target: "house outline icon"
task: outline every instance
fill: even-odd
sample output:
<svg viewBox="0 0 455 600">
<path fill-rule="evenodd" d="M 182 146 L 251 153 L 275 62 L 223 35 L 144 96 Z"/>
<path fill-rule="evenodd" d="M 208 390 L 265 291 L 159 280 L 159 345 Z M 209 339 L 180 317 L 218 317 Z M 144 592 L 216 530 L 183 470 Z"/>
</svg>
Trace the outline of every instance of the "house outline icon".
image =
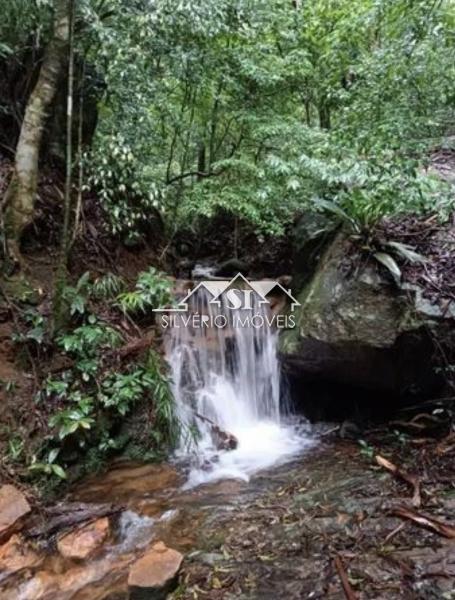
<svg viewBox="0 0 455 600">
<path fill-rule="evenodd" d="M 224 280 L 202 281 L 189 291 L 187 295 L 179 302 L 177 308 L 163 308 L 153 309 L 153 312 L 188 312 L 188 301 L 199 289 L 203 288 L 212 295 L 212 299 L 209 300 L 209 304 L 221 305 L 220 296 L 226 291 L 239 279 L 257 294 L 260 297 L 259 304 L 270 304 L 265 295 L 277 287 L 286 295 L 291 302 L 291 310 L 294 311 L 296 307 L 302 305 L 293 296 L 290 290 L 285 288 L 278 282 L 269 280 L 251 281 L 244 277 L 241 273 L 237 273 L 231 280 Z"/>
</svg>

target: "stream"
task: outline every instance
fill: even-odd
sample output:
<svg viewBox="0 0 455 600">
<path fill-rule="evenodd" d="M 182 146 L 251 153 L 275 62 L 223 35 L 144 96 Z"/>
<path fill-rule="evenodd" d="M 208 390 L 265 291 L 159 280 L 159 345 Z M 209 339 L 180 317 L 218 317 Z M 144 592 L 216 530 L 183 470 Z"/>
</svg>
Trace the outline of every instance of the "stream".
<svg viewBox="0 0 455 600">
<path fill-rule="evenodd" d="M 111 502 L 123 508 L 110 519 L 109 535 L 104 543 L 86 560 L 67 559 L 56 551 L 54 539 L 40 549 L 37 563 L 6 578 L 0 589 L 0 600 L 123 600 L 128 598 L 128 574 L 130 565 L 158 540 L 186 555 L 180 585 L 173 599 L 228 598 L 327 598 L 336 600 L 344 597 L 334 558 L 350 564 L 351 583 L 362 591 L 358 598 L 453 598 L 450 573 L 455 576 L 454 544 L 434 540 L 431 533 L 404 526 L 383 507 L 402 493 L 387 473 L 379 472 L 359 451 L 359 444 L 323 435 L 305 421 L 289 414 L 277 352 L 278 333 L 274 328 L 235 327 L 234 316 L 223 304 L 212 304 L 206 293 L 192 303 L 190 310 L 214 318 L 226 316 L 223 327 L 173 327 L 165 337 L 165 352 L 171 369 L 176 410 L 183 427 L 178 452 L 167 464 L 139 464 L 117 460 L 104 475 L 93 475 L 78 483 L 66 499 L 72 502 L 95 503 Z M 264 318 L 271 308 L 255 300 L 251 309 Z M 418 552 L 419 569 L 413 569 Z M 450 511 L 452 499 L 442 509 Z"/>
<path fill-rule="evenodd" d="M 453 599 L 453 584 L 455 580 L 455 549 L 453 541 L 438 537 L 429 531 L 405 524 L 387 513 L 390 502 L 404 501 L 408 490 L 398 487 L 390 475 L 370 467 L 355 443 L 338 441 L 325 442 L 321 440 L 297 459 L 252 475 L 249 481 L 224 479 L 184 490 L 188 473 L 172 465 L 148 465 L 117 462 L 105 475 L 89 477 L 72 491 L 71 499 L 86 502 L 112 501 L 123 505 L 124 511 L 112 521 L 112 533 L 108 541 L 87 561 L 67 560 L 54 552 L 46 553 L 40 564 L 7 579 L 0 591 L 1 600 L 125 600 L 129 597 L 127 582 L 129 567 L 154 541 L 159 540 L 186 555 L 181 580 L 185 582 L 172 596 L 175 600 L 248 598 L 264 600 L 311 598 L 342 600 L 344 595 L 333 561 L 339 555 L 350 569 L 350 579 L 361 592 L 358 599 Z M 447 519 L 455 507 L 453 494 L 439 497 L 437 512 Z"/>
</svg>

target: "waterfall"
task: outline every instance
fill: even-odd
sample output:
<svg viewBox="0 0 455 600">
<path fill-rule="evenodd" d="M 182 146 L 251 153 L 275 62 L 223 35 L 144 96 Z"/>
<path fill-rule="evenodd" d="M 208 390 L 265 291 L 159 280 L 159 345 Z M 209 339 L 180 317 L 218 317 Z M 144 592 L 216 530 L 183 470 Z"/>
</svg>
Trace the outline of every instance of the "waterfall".
<svg viewBox="0 0 455 600">
<path fill-rule="evenodd" d="M 191 457 L 192 467 L 188 482 L 189 486 L 221 478 L 239 478 L 247 480 L 252 473 L 295 455 L 307 442 L 304 436 L 298 434 L 295 427 L 287 421 L 285 413 L 280 407 L 280 367 L 277 353 L 278 331 L 271 323 L 273 317 L 269 304 L 261 301 L 257 294 L 251 294 L 248 308 L 231 309 L 223 298 L 218 304 L 211 303 L 211 294 L 201 287 L 191 298 L 188 312 L 183 315 L 177 313 L 173 318 L 173 325 L 167 329 L 165 337 L 165 350 L 170 367 L 177 414 L 182 425 L 182 432 L 179 453 Z M 238 441 L 235 449 L 223 449 L 223 434 L 231 434 Z"/>
</svg>

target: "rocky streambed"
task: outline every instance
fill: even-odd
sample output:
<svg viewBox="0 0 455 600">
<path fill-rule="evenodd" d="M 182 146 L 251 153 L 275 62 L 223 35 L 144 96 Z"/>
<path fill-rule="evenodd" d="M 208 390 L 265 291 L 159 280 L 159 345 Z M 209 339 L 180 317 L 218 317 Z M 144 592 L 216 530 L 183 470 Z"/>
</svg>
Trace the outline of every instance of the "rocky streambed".
<svg viewBox="0 0 455 600">
<path fill-rule="evenodd" d="M 292 462 L 258 474 L 248 482 L 226 480 L 183 491 L 184 473 L 170 465 L 138 465 L 117 462 L 106 474 L 86 479 L 65 500 L 78 508 L 111 504 L 117 508 L 111 514 L 37 537 L 30 534 L 50 515 L 25 510 L 16 532 L 3 537 L 0 553 L 1 600 L 88 600 L 167 597 L 176 598 L 273 598 L 382 598 L 455 598 L 455 528 L 452 522 L 455 507 L 454 468 L 455 440 L 452 434 L 441 439 L 400 439 L 385 429 L 370 433 L 367 442 L 341 441 L 335 433 L 320 437 L 314 447 Z M 377 454 L 394 464 L 405 477 L 400 477 L 377 462 Z"/>
</svg>

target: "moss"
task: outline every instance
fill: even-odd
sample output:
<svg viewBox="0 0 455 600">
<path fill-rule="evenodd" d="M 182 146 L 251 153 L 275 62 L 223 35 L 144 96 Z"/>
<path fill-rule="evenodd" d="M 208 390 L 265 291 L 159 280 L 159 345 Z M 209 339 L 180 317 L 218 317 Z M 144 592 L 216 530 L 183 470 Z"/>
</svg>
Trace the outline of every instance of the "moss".
<svg viewBox="0 0 455 600">
<path fill-rule="evenodd" d="M 24 274 L 21 274 L 13 277 L 5 278 L 2 284 L 3 290 L 11 301 L 36 305 L 41 301 L 41 293 L 40 289 L 34 286 L 29 279 L 26 278 Z"/>
</svg>

